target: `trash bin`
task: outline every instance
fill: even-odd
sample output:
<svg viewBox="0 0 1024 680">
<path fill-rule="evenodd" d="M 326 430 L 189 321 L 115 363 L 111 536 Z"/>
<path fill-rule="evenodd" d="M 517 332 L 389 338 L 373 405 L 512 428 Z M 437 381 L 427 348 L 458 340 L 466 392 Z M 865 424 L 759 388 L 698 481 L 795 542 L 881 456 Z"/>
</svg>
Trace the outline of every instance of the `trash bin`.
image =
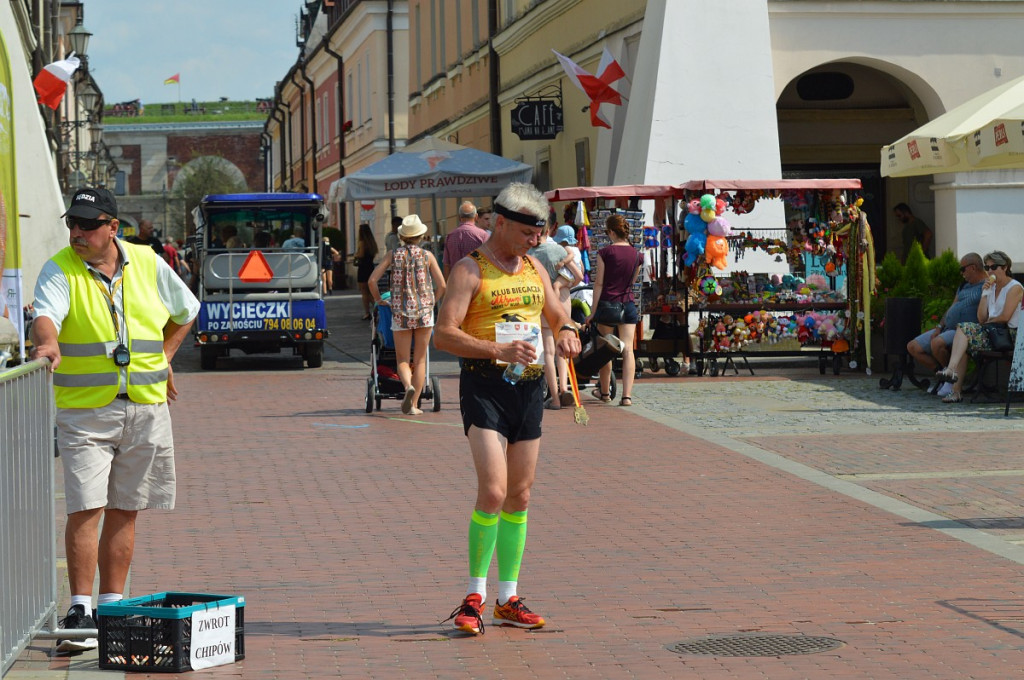
<svg viewBox="0 0 1024 680">
<path fill-rule="evenodd" d="M 887 298 L 885 302 L 884 333 L 885 354 L 900 355 L 906 354 L 906 345 L 921 332 L 922 301 L 918 298 Z"/>
<path fill-rule="evenodd" d="M 930 384 L 928 379 L 918 380 L 914 375 L 914 361 L 910 356 L 906 349 L 909 342 L 921 333 L 922 301 L 918 298 L 888 298 L 885 303 L 884 332 L 884 345 L 886 357 L 893 355 L 898 357 L 891 377 L 880 379 L 879 384 L 882 389 L 900 390 L 904 376 L 916 387 L 927 390 Z"/>
</svg>

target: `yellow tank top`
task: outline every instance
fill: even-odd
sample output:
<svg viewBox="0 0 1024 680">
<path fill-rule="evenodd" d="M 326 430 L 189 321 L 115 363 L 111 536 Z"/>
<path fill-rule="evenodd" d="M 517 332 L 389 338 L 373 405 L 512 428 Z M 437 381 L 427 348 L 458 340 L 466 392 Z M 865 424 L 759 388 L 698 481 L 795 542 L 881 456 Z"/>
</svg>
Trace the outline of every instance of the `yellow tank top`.
<svg viewBox="0 0 1024 680">
<path fill-rule="evenodd" d="M 514 274 L 505 273 L 479 251 L 475 250 L 469 255 L 480 267 L 481 281 L 479 290 L 471 302 L 461 326 L 462 330 L 474 338 L 495 341 L 495 324 L 504 321 L 517 321 L 540 324 L 545 300 L 543 282 L 529 258 L 524 257 L 518 272 Z"/>
</svg>

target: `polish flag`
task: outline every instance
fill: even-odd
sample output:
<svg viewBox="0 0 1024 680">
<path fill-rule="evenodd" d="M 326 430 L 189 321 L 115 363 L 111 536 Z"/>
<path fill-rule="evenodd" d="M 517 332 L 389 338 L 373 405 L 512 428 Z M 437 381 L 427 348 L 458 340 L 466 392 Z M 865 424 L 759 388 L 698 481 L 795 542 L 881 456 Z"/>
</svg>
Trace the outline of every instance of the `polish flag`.
<svg viewBox="0 0 1024 680">
<path fill-rule="evenodd" d="M 591 122 L 593 126 L 602 126 L 610 129 L 611 125 L 599 112 L 599 108 L 602 103 L 621 105 L 624 98 L 611 84 L 625 77 L 624 71 L 606 47 L 603 52 L 596 76 L 591 74 L 567 57 L 553 50 L 571 82 L 584 92 L 590 100 L 590 106 Z"/>
<path fill-rule="evenodd" d="M 68 58 L 49 64 L 35 77 L 33 84 L 37 94 L 38 102 L 54 110 L 59 106 L 71 77 L 80 64 L 80 60 L 72 53 Z"/>
</svg>

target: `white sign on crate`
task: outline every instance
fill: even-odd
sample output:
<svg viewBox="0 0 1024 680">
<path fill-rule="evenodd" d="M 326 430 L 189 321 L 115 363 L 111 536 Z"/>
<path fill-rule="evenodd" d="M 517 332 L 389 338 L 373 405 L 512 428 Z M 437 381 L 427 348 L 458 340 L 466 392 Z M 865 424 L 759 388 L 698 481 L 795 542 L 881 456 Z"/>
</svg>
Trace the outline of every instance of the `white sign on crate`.
<svg viewBox="0 0 1024 680">
<path fill-rule="evenodd" d="M 191 669 L 196 670 L 235 662 L 235 605 L 230 605 L 196 612 L 192 614 L 191 645 Z"/>
</svg>

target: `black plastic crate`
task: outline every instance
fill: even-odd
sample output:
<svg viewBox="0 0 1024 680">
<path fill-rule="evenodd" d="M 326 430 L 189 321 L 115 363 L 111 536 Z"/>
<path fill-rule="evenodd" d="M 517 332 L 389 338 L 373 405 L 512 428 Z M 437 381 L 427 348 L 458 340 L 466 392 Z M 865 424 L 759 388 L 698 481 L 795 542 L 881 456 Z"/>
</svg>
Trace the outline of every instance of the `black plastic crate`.
<svg viewBox="0 0 1024 680">
<path fill-rule="evenodd" d="M 235 609 L 235 662 L 244 659 L 244 597 L 206 594 L 166 592 L 98 606 L 99 669 L 156 672 L 182 672 L 191 671 L 192 614 L 214 607 L 234 605 Z"/>
</svg>

